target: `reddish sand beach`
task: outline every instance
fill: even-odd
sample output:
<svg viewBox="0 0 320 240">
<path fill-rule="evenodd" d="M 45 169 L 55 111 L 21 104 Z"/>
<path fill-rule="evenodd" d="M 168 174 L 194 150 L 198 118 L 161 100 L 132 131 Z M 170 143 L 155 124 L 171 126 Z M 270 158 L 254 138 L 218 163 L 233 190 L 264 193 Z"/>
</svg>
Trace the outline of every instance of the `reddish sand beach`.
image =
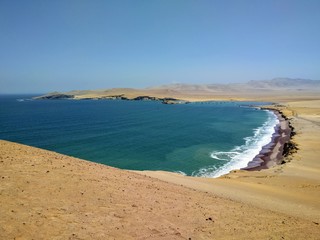
<svg viewBox="0 0 320 240">
<path fill-rule="evenodd" d="M 259 153 L 248 163 L 247 167 L 241 169 L 255 171 L 263 169 L 267 169 L 273 166 L 279 165 L 284 161 L 283 158 L 284 155 L 288 155 L 291 152 L 297 149 L 291 141 L 291 137 L 294 133 L 294 132 L 287 119 L 283 116 L 281 112 L 277 110 L 270 107 L 265 107 L 263 108 L 274 112 L 278 119 L 279 123 L 274 128 L 275 132 L 272 135 L 271 141 L 267 145 L 263 146 Z"/>
</svg>

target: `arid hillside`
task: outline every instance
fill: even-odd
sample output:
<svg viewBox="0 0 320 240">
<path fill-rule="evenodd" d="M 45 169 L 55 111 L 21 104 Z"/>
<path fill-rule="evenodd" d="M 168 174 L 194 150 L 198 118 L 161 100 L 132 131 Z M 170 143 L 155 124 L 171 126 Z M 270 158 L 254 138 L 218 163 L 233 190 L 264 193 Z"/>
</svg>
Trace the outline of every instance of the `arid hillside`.
<svg viewBox="0 0 320 240">
<path fill-rule="evenodd" d="M 49 93 L 45 95 L 38 97 L 38 99 L 66 98 L 77 99 L 113 99 L 136 100 L 140 100 L 144 97 L 157 98 L 150 100 L 155 100 L 167 98 L 188 101 L 224 100 L 241 100 L 264 101 L 270 101 L 274 102 L 279 101 L 289 101 L 294 99 L 305 100 L 311 100 L 318 99 L 320 92 L 320 81 L 315 80 L 280 78 L 274 78 L 276 79 L 261 81 L 250 81 L 246 83 L 222 84 L 204 84 L 200 85 L 194 84 L 174 84 L 142 89 L 123 88 L 119 88 L 99 90 L 72 91 L 63 93 L 57 92 Z"/>
</svg>

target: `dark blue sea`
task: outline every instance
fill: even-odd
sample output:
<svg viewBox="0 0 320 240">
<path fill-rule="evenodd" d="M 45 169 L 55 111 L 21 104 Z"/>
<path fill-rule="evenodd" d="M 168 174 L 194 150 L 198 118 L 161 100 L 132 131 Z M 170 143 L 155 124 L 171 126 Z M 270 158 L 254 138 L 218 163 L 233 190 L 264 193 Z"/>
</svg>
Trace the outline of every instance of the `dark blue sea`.
<svg viewBox="0 0 320 240">
<path fill-rule="evenodd" d="M 167 105 L 152 101 L 84 100 L 32 100 L 32 95 L 1 95 L 0 100 L 0 139 L 17 142 L 108 165 L 124 169 L 139 170 L 164 170 L 194 176 L 214 177 L 245 166 L 259 151 L 261 147 L 269 142 L 277 120 L 273 113 L 248 107 L 249 105 L 262 103 L 236 102 L 213 102 Z"/>
</svg>

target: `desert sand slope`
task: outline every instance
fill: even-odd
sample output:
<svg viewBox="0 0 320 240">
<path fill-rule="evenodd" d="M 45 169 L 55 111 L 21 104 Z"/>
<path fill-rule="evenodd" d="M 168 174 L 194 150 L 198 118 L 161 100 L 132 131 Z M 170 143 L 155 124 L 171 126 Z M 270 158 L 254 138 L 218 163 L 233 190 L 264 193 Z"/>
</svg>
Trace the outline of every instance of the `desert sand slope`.
<svg viewBox="0 0 320 240">
<path fill-rule="evenodd" d="M 320 233 L 319 225 L 310 220 L 258 208 L 249 204 L 241 203 L 218 197 L 212 194 L 199 191 L 130 172 L 101 165 L 66 156 L 52 152 L 0 140 L 0 239 L 319 239 Z"/>
</svg>

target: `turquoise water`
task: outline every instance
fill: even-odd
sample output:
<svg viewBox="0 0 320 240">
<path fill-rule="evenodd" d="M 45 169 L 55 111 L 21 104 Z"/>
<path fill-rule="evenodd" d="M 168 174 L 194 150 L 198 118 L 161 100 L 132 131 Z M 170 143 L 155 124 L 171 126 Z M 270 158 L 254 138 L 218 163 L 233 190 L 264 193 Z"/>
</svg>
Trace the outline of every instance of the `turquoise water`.
<svg viewBox="0 0 320 240">
<path fill-rule="evenodd" d="M 261 146 L 269 142 L 276 120 L 275 116 L 269 112 L 250 108 L 245 106 L 252 103 L 220 102 L 184 104 L 178 105 L 165 105 L 158 102 L 144 101 L 90 100 L 30 100 L 31 96 L 17 96 L 9 95 L 0 97 L 0 138 L 42 148 L 124 169 L 145 170 L 163 170 L 183 173 L 188 175 L 214 177 L 236 168 L 243 167 L 259 152 Z"/>
</svg>

